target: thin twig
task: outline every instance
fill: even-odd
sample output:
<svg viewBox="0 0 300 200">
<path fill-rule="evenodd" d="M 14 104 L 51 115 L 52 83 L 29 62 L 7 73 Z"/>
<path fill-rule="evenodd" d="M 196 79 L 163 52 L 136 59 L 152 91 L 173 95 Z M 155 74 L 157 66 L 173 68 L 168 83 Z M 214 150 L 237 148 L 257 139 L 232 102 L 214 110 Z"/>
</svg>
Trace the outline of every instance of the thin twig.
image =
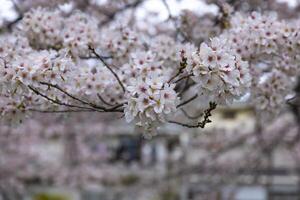
<svg viewBox="0 0 300 200">
<path fill-rule="evenodd" d="M 90 109 L 91 109 L 98 112 L 123 112 L 123 110 L 119 110 L 117 109 L 123 106 L 123 104 L 119 104 L 114 106 L 115 107 L 109 108 L 104 107 L 88 102 L 78 98 L 64 90 L 60 87 L 57 85 L 52 84 L 44 82 L 40 82 L 40 84 L 45 85 L 46 85 L 49 87 L 55 88 L 56 89 L 60 91 L 69 97 L 85 105 L 87 105 L 91 107 L 92 108 L 86 107 L 63 103 L 64 104 L 66 104 L 63 106 L 69 106 L 73 107 L 76 106 L 77 108 Z M 30 86 L 28 87 L 36 93 L 50 101 L 57 104 L 58 103 L 62 106 L 62 102 L 58 101 L 47 96 L 41 93 L 37 90 Z"/>
<path fill-rule="evenodd" d="M 98 92 L 97 95 L 99 99 L 100 100 L 105 104 L 109 106 L 113 106 L 115 105 L 111 104 L 108 102 L 103 98 L 102 97 Z"/>
<path fill-rule="evenodd" d="M 180 67 L 177 73 L 168 80 L 168 83 L 171 83 L 175 78 L 181 74 L 184 68 L 185 67 Z"/>
<path fill-rule="evenodd" d="M 162 0 L 162 2 L 167 10 L 169 17 L 169 19 L 173 19 L 173 18 L 170 7 L 169 6 L 167 2 L 165 1 L 167 0 Z"/>
<path fill-rule="evenodd" d="M 97 57 L 95 56 L 81 56 L 78 58 L 83 59 L 97 59 Z M 110 56 L 105 56 L 101 55 L 102 58 L 105 59 L 111 59 L 114 57 Z"/>
<path fill-rule="evenodd" d="M 211 112 L 217 107 L 217 104 L 213 102 L 210 102 L 209 107 L 208 109 L 204 111 L 204 116 L 202 121 L 198 122 L 199 123 L 192 125 L 194 124 L 187 124 L 180 122 L 174 121 L 173 120 L 167 122 L 175 124 L 185 127 L 190 128 L 204 128 L 206 124 L 211 123 L 211 120 L 208 118 L 211 116 Z"/>
<path fill-rule="evenodd" d="M 179 32 L 180 33 L 185 41 L 190 41 L 190 39 L 184 34 L 180 28 L 179 26 L 178 28 L 176 21 L 176 17 L 175 17 L 172 15 L 170 7 L 166 1 L 167 0 L 162 0 L 162 2 L 167 10 L 169 17 L 168 15 L 168 20 L 171 20 L 173 23 L 176 30 L 176 39 Z"/>
<path fill-rule="evenodd" d="M 286 100 L 286 102 L 288 105 L 298 107 L 296 106 L 300 107 L 300 104 L 297 104 L 297 100 L 300 99 L 300 96 L 299 98 L 296 94 L 295 96 L 291 98 Z"/>
<path fill-rule="evenodd" d="M 106 110 L 110 112 L 112 111 L 121 112 L 123 112 L 123 110 L 116 110 L 119 108 L 125 105 L 123 104 L 117 104 L 119 105 L 116 105 L 113 107 Z"/>
<path fill-rule="evenodd" d="M 96 112 L 93 110 L 83 110 L 85 109 L 79 110 L 80 109 L 76 110 L 69 109 L 63 110 L 46 110 L 32 109 L 28 109 L 28 111 L 36 112 L 45 113 L 71 113 L 86 112 Z"/>
<path fill-rule="evenodd" d="M 40 92 L 36 89 L 29 85 L 28 84 L 28 88 L 31 90 L 36 94 L 43 97 L 44 98 L 49 101 L 55 104 L 64 106 L 69 107 L 77 108 L 81 109 L 85 109 L 89 110 L 90 108 L 90 110 L 99 111 L 92 108 L 85 107 L 69 104 L 65 103 L 55 99 L 53 99 L 44 94 Z"/>
<path fill-rule="evenodd" d="M 195 94 L 194 96 L 183 102 L 177 105 L 177 108 L 179 108 L 189 103 L 194 100 L 198 97 L 198 94 Z"/>
<path fill-rule="evenodd" d="M 180 67 L 178 71 L 174 76 L 169 79 L 168 83 L 171 83 L 175 78 L 181 74 L 186 67 L 187 65 L 187 58 L 182 58 L 182 61 L 180 63 Z"/>
<path fill-rule="evenodd" d="M 69 97 L 81 103 L 92 107 L 97 109 L 104 110 L 104 111 L 107 110 L 105 107 L 99 106 L 89 102 L 83 100 L 78 98 L 73 95 L 72 95 L 57 85 L 56 85 L 49 83 L 44 82 L 40 82 L 40 84 L 50 86 L 48 87 L 52 87 L 60 91 L 65 94 Z"/>
<path fill-rule="evenodd" d="M 182 88 L 181 93 L 180 91 L 178 96 L 183 96 L 183 94 L 187 91 L 188 91 L 189 88 L 195 85 L 195 82 L 189 83 L 188 82 L 189 79 L 185 79 L 187 80 L 185 85 L 183 89 Z"/>
<path fill-rule="evenodd" d="M 189 74 L 189 75 L 184 76 L 176 80 L 174 83 L 177 83 L 185 79 L 187 79 L 192 76 L 193 76 L 193 74 Z"/>
<path fill-rule="evenodd" d="M 90 46 L 89 47 L 89 48 L 96 57 L 103 63 L 106 68 L 110 70 L 110 71 L 114 76 L 117 80 L 123 91 L 124 92 L 126 91 L 124 86 L 120 79 L 116 73 L 106 62 L 95 50 L 95 49 Z"/>
<path fill-rule="evenodd" d="M 112 104 L 107 102 L 106 100 L 105 102 L 105 98 L 104 100 L 101 95 L 98 93 L 97 94 L 98 98 L 105 104 L 110 106 L 114 106 L 113 107 L 108 109 L 112 110 L 117 109 L 123 106 L 124 106 L 125 103 L 123 103 L 115 105 Z"/>
</svg>

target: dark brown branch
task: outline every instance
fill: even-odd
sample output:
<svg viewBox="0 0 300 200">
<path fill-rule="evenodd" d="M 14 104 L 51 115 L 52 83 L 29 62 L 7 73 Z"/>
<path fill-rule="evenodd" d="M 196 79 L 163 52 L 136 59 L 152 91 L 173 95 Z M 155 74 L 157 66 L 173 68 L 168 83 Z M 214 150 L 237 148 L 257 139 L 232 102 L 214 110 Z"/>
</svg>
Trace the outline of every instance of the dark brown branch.
<svg viewBox="0 0 300 200">
<path fill-rule="evenodd" d="M 187 58 L 182 58 L 182 61 L 180 63 L 180 67 L 178 71 L 174 76 L 169 79 L 168 83 L 170 83 L 177 77 L 181 74 L 186 67 L 187 65 Z"/>
<path fill-rule="evenodd" d="M 190 39 L 188 37 L 178 26 L 176 22 L 176 17 L 175 17 L 172 15 L 170 7 L 166 1 L 167 0 L 162 0 L 162 2 L 167 10 L 169 17 L 168 15 L 168 20 L 171 20 L 174 25 L 174 26 L 176 30 L 176 39 L 179 33 L 180 35 L 181 33 L 181 35 L 185 41 L 190 41 Z"/>
<path fill-rule="evenodd" d="M 77 110 L 68 109 L 64 110 L 44 110 L 32 109 L 28 109 L 28 111 L 36 112 L 45 113 L 72 113 L 87 112 L 96 112 L 93 110 L 82 110 L 84 109 L 80 110 L 79 109 Z"/>
<path fill-rule="evenodd" d="M 189 83 L 189 79 L 185 79 L 187 80 L 185 84 L 185 85 L 181 91 L 181 93 L 180 91 L 178 96 L 183 96 L 183 94 L 187 91 L 188 91 L 189 88 L 195 85 L 195 82 Z"/>
<path fill-rule="evenodd" d="M 80 56 L 79 58 L 84 60 L 89 59 L 97 59 L 97 57 L 95 56 Z M 104 56 L 102 55 L 100 56 L 104 59 L 110 59 L 114 57 L 110 56 Z"/>
<path fill-rule="evenodd" d="M 123 104 L 117 104 L 119 105 L 116 105 L 113 107 L 106 110 L 110 112 L 112 111 L 121 112 L 123 112 L 123 110 L 116 110 L 119 108 L 125 105 Z"/>
<path fill-rule="evenodd" d="M 198 97 L 198 94 L 195 95 L 187 100 L 177 105 L 177 108 L 179 108 L 189 103 L 194 100 Z"/>
<path fill-rule="evenodd" d="M 99 106 L 96 105 L 91 103 L 78 98 L 72 95 L 66 91 L 62 89 L 62 88 L 57 85 L 52 84 L 44 82 L 40 82 L 40 84 L 49 86 L 50 87 L 54 88 L 60 91 L 65 94 L 69 97 L 83 104 L 88 105 L 94 108 L 98 109 L 105 110 L 106 108 Z"/>
<path fill-rule="evenodd" d="M 113 106 L 115 105 L 111 104 L 108 102 L 103 98 L 102 97 L 98 92 L 97 95 L 99 99 L 100 100 L 102 100 L 100 101 L 109 106 Z"/>
<path fill-rule="evenodd" d="M 108 112 L 113 112 L 118 110 L 115 110 L 123 105 L 122 103 L 122 105 L 118 105 L 112 108 L 108 108 L 91 103 L 78 98 L 64 90 L 60 87 L 58 85 L 54 85 L 49 83 L 44 82 L 40 82 L 40 84 L 50 86 L 48 87 L 52 87 L 60 91 L 69 97 L 85 105 L 87 105 L 93 108 L 103 110 L 101 111 Z"/>
<path fill-rule="evenodd" d="M 192 76 L 194 75 L 190 74 L 185 76 L 184 76 L 176 80 L 175 83 L 178 83 L 183 80 L 187 79 Z"/>
<path fill-rule="evenodd" d="M 124 92 L 126 91 L 124 86 L 120 79 L 116 73 L 106 62 L 95 50 L 95 49 L 90 46 L 89 48 L 96 57 L 103 63 L 106 68 L 110 70 L 110 71 L 114 76 L 117 80 L 123 91 Z"/>
<path fill-rule="evenodd" d="M 173 18 L 170 7 L 169 6 L 167 2 L 165 1 L 167 0 L 162 0 L 162 2 L 167 10 L 169 17 L 169 19 L 172 19 Z"/>
<path fill-rule="evenodd" d="M 175 121 L 167 121 L 170 123 L 176 124 L 184 127 L 191 128 L 204 128 L 206 124 L 211 123 L 211 120 L 209 118 L 211 115 L 211 113 L 215 108 L 216 110 L 217 104 L 213 102 L 210 102 L 209 107 L 208 109 L 204 111 L 204 116 L 202 121 L 198 122 L 198 123 L 193 125 L 189 124 L 187 124 Z"/>
<path fill-rule="evenodd" d="M 63 106 L 76 108 L 80 109 L 84 109 L 88 110 L 99 111 L 91 108 L 79 106 L 65 103 L 55 99 L 53 99 L 44 94 L 40 92 L 36 89 L 29 85 L 28 88 L 34 92 L 36 94 L 55 104 Z"/>
<path fill-rule="evenodd" d="M 178 71 L 174 76 L 169 79 L 168 83 L 171 83 L 175 78 L 181 74 L 184 68 L 182 67 L 180 67 Z"/>
<path fill-rule="evenodd" d="M 300 107 L 300 104 L 296 101 L 299 101 L 300 97 L 297 95 L 295 95 L 295 96 L 291 98 L 286 100 L 286 103 L 290 106 L 295 108 L 296 107 Z"/>
<path fill-rule="evenodd" d="M 106 101 L 104 101 L 106 100 L 102 98 L 100 94 L 97 94 L 98 98 L 105 104 L 110 106 L 114 106 L 113 107 L 108 109 L 112 110 L 117 109 L 123 106 L 124 106 L 125 103 L 123 103 L 115 105 L 111 104 Z"/>
</svg>

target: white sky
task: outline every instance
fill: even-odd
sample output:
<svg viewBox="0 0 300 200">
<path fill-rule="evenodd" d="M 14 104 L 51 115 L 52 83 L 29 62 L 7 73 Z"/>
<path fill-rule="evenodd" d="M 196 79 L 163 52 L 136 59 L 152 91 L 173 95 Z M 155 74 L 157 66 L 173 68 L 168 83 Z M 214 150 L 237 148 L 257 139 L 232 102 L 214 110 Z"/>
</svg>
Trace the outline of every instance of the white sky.
<svg viewBox="0 0 300 200">
<path fill-rule="evenodd" d="M 3 18 L 10 21 L 16 18 L 16 13 L 14 13 L 13 9 L 13 5 L 11 1 L 9 0 L 0 0 L 0 25 L 1 23 L 1 19 L 3 19 Z"/>
<path fill-rule="evenodd" d="M 295 7 L 296 6 L 298 2 L 296 1 L 298 0 L 276 0 L 279 2 L 286 2 L 290 5 L 288 6 Z"/>
<path fill-rule="evenodd" d="M 218 9 L 216 6 L 212 5 L 208 5 L 205 3 L 201 1 L 197 0 L 188 0 L 183 1 L 171 0 L 167 0 L 167 2 L 170 8 L 172 15 L 176 16 L 177 15 L 179 14 L 181 10 L 186 9 L 194 11 L 197 11 L 197 13 L 204 13 L 211 12 L 216 13 Z M 137 15 L 141 17 L 145 17 L 146 11 L 145 13 L 145 9 L 148 11 L 154 12 L 158 12 L 159 16 L 160 19 L 164 19 L 168 18 L 168 13 L 166 8 L 162 2 L 161 0 L 149 0 L 144 3 L 144 10 L 140 9 Z"/>
</svg>

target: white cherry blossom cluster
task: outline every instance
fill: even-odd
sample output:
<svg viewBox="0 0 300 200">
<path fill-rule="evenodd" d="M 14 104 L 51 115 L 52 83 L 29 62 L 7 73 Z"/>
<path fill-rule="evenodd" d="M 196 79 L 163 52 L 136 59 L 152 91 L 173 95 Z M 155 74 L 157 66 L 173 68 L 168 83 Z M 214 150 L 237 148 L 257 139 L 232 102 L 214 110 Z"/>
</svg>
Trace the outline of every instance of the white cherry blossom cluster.
<svg viewBox="0 0 300 200">
<path fill-rule="evenodd" d="M 128 58 L 132 52 L 133 52 L 137 49 L 139 49 L 143 48 L 143 44 L 142 35 L 144 34 L 138 35 L 138 33 L 132 29 L 130 29 L 123 24 L 121 25 L 117 25 L 106 28 L 104 28 L 101 32 L 101 46 L 109 55 L 113 55 L 116 59 L 121 59 Z"/>
<path fill-rule="evenodd" d="M 26 85 L 38 86 L 40 82 L 47 82 L 53 84 L 62 84 L 64 81 L 64 77 L 67 72 L 72 70 L 73 66 L 73 62 L 72 61 L 66 52 L 62 51 L 60 52 L 43 50 L 39 52 L 32 52 L 26 56 L 20 57 L 16 57 L 15 61 L 12 61 L 11 67 L 16 71 L 15 77 L 9 82 L 13 81 L 20 82 Z"/>
<path fill-rule="evenodd" d="M 205 43 L 198 45 L 199 41 L 187 40 L 182 41 L 186 35 L 180 32 L 181 38 L 165 32 L 154 36 L 129 23 L 113 23 L 104 27 L 99 26 L 100 22 L 97 18 L 78 11 L 74 11 L 66 15 L 61 10 L 38 8 L 27 13 L 13 31 L 13 35 L 6 35 L 0 38 L 1 108 L 1 114 L 14 113 L 22 113 L 26 111 L 59 112 L 68 111 L 77 112 L 81 111 L 114 112 L 124 113 L 127 121 L 134 121 L 136 125 L 150 129 L 165 121 L 174 121 L 166 118 L 178 110 L 178 105 L 188 103 L 198 98 L 196 104 L 205 106 L 219 104 L 228 105 L 242 97 L 249 92 L 252 96 L 251 101 L 256 103 L 258 108 L 268 110 L 279 108 L 293 88 L 293 81 L 299 73 L 299 21 L 280 21 L 272 14 L 262 15 L 254 12 L 249 16 L 238 14 L 234 15 L 230 22 L 231 27 L 218 36 Z M 188 100 L 188 91 L 193 93 L 194 97 Z M 186 127 L 204 126 L 199 121 L 198 125 Z M 287 88 L 288 92 L 280 91 Z"/>
<path fill-rule="evenodd" d="M 274 70 L 264 76 L 260 81 L 257 86 L 252 92 L 253 97 L 254 101 L 254 105 L 256 105 L 259 110 L 264 110 L 268 111 L 268 114 L 275 114 L 279 112 L 283 108 L 287 101 L 286 96 L 289 95 L 293 88 L 293 84 L 290 83 L 294 81 L 292 80 L 286 75 L 278 70 Z"/>
<path fill-rule="evenodd" d="M 263 15 L 254 11 L 250 16 L 246 16 L 238 13 L 232 17 L 231 24 L 231 29 L 222 34 L 222 35 L 228 39 L 230 46 L 236 50 L 244 58 L 250 59 L 254 61 L 258 59 L 266 59 L 266 56 L 280 56 L 289 53 L 296 54 L 298 50 L 297 49 L 298 44 L 297 37 L 299 37 L 297 33 L 299 29 L 299 25 L 295 21 L 287 22 L 283 20 L 282 21 L 277 18 L 276 14 L 272 13 Z"/>
<path fill-rule="evenodd" d="M 59 51 L 61 52 L 42 50 L 44 51 L 36 52 L 34 51 L 25 55 L 15 55 L 14 59 L 8 61 L 4 58 L 1 62 L 0 69 L 1 75 L 1 87 L 11 92 L 16 93 L 18 88 L 17 87 L 22 85 L 27 86 L 40 86 L 40 82 L 47 82 L 53 84 L 61 84 L 65 82 L 64 77 L 68 72 L 72 70 L 74 66 L 72 61 L 68 55 L 66 51 Z"/>
<path fill-rule="evenodd" d="M 29 44 L 28 39 L 17 34 L 17 33 L 14 33 L 10 34 L 5 34 L 1 36 L 0 37 L 0 57 L 2 61 L 13 59 L 16 55 L 21 55 L 19 56 L 25 55 L 30 52 L 32 51 L 32 49 Z"/>
<path fill-rule="evenodd" d="M 153 38 L 151 41 L 150 46 L 151 50 L 157 54 L 158 56 L 159 57 L 165 61 L 168 60 L 173 60 L 173 62 L 176 58 L 177 50 L 179 50 L 175 47 L 181 44 L 177 44 L 173 38 L 169 36 L 165 35 L 158 35 L 158 36 Z M 174 48 L 169 48 L 172 47 Z"/>
<path fill-rule="evenodd" d="M 248 63 L 243 61 L 240 56 L 227 46 L 226 38 L 213 38 L 210 45 L 205 44 L 207 43 L 202 43 L 199 51 L 193 52 L 190 57 L 185 57 L 185 53 L 182 58 L 186 58 L 186 69 L 188 73 L 192 74 L 192 79 L 196 82 L 199 89 L 199 93 L 202 97 L 208 101 L 214 101 L 219 103 L 226 104 L 231 103 L 235 99 L 244 95 L 247 90 L 250 86 L 251 77 L 249 73 Z"/>
<path fill-rule="evenodd" d="M 173 113 L 177 110 L 176 106 L 179 100 L 177 94 L 174 89 L 175 85 L 166 83 L 164 84 L 161 77 L 148 77 L 144 80 L 141 78 L 132 81 L 132 85 L 129 85 L 127 89 L 128 91 L 126 95 L 128 99 L 128 104 L 125 105 L 125 115 L 127 122 L 135 121 L 137 126 L 141 126 L 146 130 L 150 131 L 157 126 L 162 122 L 166 122 L 166 115 Z"/>
<path fill-rule="evenodd" d="M 62 33 L 63 37 L 63 46 L 69 48 L 73 54 L 81 56 L 88 55 L 89 53 L 89 46 L 95 46 L 99 45 L 100 41 L 100 37 L 99 33 L 98 24 L 96 19 L 81 12 L 75 12 L 77 13 L 73 14 L 68 18 L 64 21 L 65 26 Z"/>
<path fill-rule="evenodd" d="M 208 41 L 210 37 L 211 38 L 217 36 L 221 31 L 221 27 L 216 25 L 216 17 L 218 17 L 211 14 L 207 14 L 199 16 L 198 14 L 189 10 L 185 10 L 181 13 L 180 20 L 180 25 L 181 29 L 186 35 L 186 37 L 192 38 L 193 41 L 197 44 L 198 44 L 204 41 Z"/>
<path fill-rule="evenodd" d="M 98 63 L 90 65 L 88 63 L 80 62 L 81 67 L 77 70 L 71 72 L 72 78 L 67 86 L 67 91 L 72 94 L 76 94 L 89 100 L 93 102 L 99 102 L 99 96 L 105 100 L 105 102 L 109 102 L 112 104 L 122 103 L 123 99 L 122 89 L 109 70 L 104 67 L 103 65 Z"/>
<path fill-rule="evenodd" d="M 253 104 L 259 109 L 271 111 L 276 113 L 275 108 L 282 108 L 282 107 L 287 96 L 293 93 L 293 86 L 295 85 L 295 81 L 300 72 L 299 59 L 300 46 L 299 39 L 300 29 L 299 22 L 296 20 L 287 21 L 278 19 L 276 14 L 272 13 L 263 15 L 259 13 L 255 12 L 249 16 L 239 13 L 235 14 L 232 18 L 231 23 L 231 27 L 220 36 L 228 40 L 228 46 L 240 54 L 243 59 L 249 61 L 250 65 L 250 72 L 253 77 L 251 91 Z M 274 77 L 273 75 L 279 79 L 277 82 L 268 76 Z M 284 92 L 275 91 L 284 88 Z M 261 96 L 257 94 L 263 94 Z"/>
<path fill-rule="evenodd" d="M 47 9 L 38 7 L 40 8 L 35 9 L 30 12 L 25 13 L 22 23 L 19 28 L 21 32 L 25 34 L 29 41 L 31 45 L 37 48 L 42 48 L 44 49 L 50 47 L 56 47 L 61 44 L 62 40 L 61 33 L 62 28 L 63 30 L 63 18 L 58 10 L 51 11 Z"/>
<path fill-rule="evenodd" d="M 126 75 L 129 71 L 131 75 L 131 76 L 136 78 L 140 77 L 145 78 L 150 75 L 155 75 L 169 77 L 171 72 L 169 68 L 168 67 L 163 65 L 163 60 L 159 59 L 157 55 L 151 51 L 135 51 L 137 52 L 133 52 L 130 56 L 129 65 L 125 64 L 121 69 L 120 71 L 125 73 Z M 135 71 L 135 75 L 134 77 L 134 73 Z"/>
<path fill-rule="evenodd" d="M 29 41 L 32 46 L 38 49 L 42 49 L 49 48 L 59 49 L 63 47 L 70 49 L 73 54 L 77 56 L 84 56 L 88 54 L 90 45 L 99 45 L 100 37 L 97 20 L 94 18 L 88 15 L 78 11 L 68 17 L 64 17 L 62 12 L 58 10 L 51 10 L 43 8 L 37 8 L 25 14 L 24 18 L 21 23 L 19 27 L 19 31 L 25 34 Z"/>
<path fill-rule="evenodd" d="M 15 122 L 15 124 L 21 123 L 25 116 L 25 111 L 23 108 L 23 104 L 24 98 L 20 98 L 17 94 L 16 96 L 12 101 L 12 99 L 7 97 L 2 94 L 0 97 L 0 111 L 1 121 L 3 121 L 9 123 Z"/>
<path fill-rule="evenodd" d="M 74 109 L 109 111 L 109 107 L 119 106 L 125 114 L 127 121 L 135 121 L 135 125 L 144 126 L 146 130 L 154 128 L 159 124 L 166 121 L 166 116 L 176 111 L 180 99 L 176 90 L 176 84 L 172 76 L 177 73 L 178 67 L 186 67 L 185 73 L 192 73 L 199 89 L 198 91 L 202 97 L 208 96 L 207 101 L 228 102 L 233 98 L 243 95 L 242 88 L 247 87 L 247 79 L 243 80 L 242 75 L 247 76 L 246 66 L 235 53 L 228 50 L 223 43 L 217 44 L 220 40 L 214 39 L 211 47 L 202 43 L 200 53 L 194 45 L 189 43 L 181 43 L 166 35 L 157 36 L 153 38 L 147 37 L 138 37 L 138 33 L 119 25 L 109 27 L 100 31 L 95 19 L 79 12 L 75 12 L 69 16 L 65 17 L 58 11 L 39 8 L 29 12 L 21 22 L 16 33 L 25 38 L 24 43 L 12 42 L 10 46 L 16 46 L 11 51 L 19 51 L 14 57 L 5 56 L 0 70 L 4 75 L 2 81 L 4 86 L 2 114 L 19 112 L 23 113 L 27 110 L 39 110 L 46 111 L 50 109 L 58 110 L 62 106 L 70 106 Z M 113 56 L 107 59 L 102 57 L 102 53 Z M 210 53 L 216 53 L 212 56 L 214 60 L 210 61 Z M 218 54 L 223 56 L 220 60 Z M 210 52 L 210 47 L 214 49 Z"/>
<path fill-rule="evenodd" d="M 162 63 L 156 60 L 157 59 L 153 53 L 149 52 L 136 52 L 131 55 L 131 61 L 129 65 L 123 66 L 121 70 L 125 74 L 129 72 L 128 77 L 126 96 L 128 102 L 125 106 L 125 117 L 128 122 L 135 121 L 136 125 L 144 127 L 147 130 L 154 128 L 160 123 L 166 121 L 166 115 L 176 111 L 176 106 L 178 103 L 179 99 L 175 90 L 175 84 L 168 83 L 168 79 L 171 77 L 167 70 L 163 68 Z"/>
<path fill-rule="evenodd" d="M 40 84 L 42 82 L 46 82 L 52 84 L 57 84 L 64 85 L 68 79 L 68 73 L 73 70 L 74 65 L 68 53 L 64 50 L 58 52 L 53 50 L 32 51 L 32 50 L 24 40 L 20 40 L 17 36 L 13 41 L 11 37 L 4 37 L 0 39 L 1 43 L 7 41 L 6 45 L 2 47 L 8 47 L 1 52 L 0 71 L 1 76 L 0 79 L 1 83 L 0 90 L 1 91 L 0 98 L 1 103 L 0 104 L 1 115 L 6 116 L 10 119 L 15 118 L 17 122 L 23 116 L 25 111 L 33 106 L 39 105 L 40 107 L 47 108 L 50 102 L 45 101 L 44 99 L 34 94 L 27 86 L 38 88 L 42 90 L 47 91 L 47 95 L 56 97 L 57 99 L 58 94 L 55 94 L 54 91 L 49 91 L 48 88 Z"/>
</svg>

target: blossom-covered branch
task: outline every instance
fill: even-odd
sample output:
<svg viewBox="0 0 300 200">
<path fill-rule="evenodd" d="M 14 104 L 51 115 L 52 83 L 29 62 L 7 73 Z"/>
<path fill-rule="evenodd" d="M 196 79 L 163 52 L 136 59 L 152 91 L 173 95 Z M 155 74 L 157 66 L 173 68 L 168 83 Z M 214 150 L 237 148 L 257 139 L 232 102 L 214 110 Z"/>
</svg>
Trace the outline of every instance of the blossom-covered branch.
<svg viewBox="0 0 300 200">
<path fill-rule="evenodd" d="M 227 4 L 223 9 L 223 14 L 229 26 L 219 30 L 221 34 L 197 45 L 199 40 L 191 36 L 188 40 L 180 41 L 173 32 L 178 32 L 175 16 L 172 16 L 168 3 L 163 1 L 175 26 L 170 33 L 160 33 L 154 36 L 141 28 L 139 24 L 124 18 L 124 22 L 104 26 L 97 17 L 78 11 L 73 11 L 67 15 L 60 9 L 36 8 L 24 14 L 24 18 L 15 26 L 10 35 L 3 35 L 0 39 L 0 71 L 2 75 L 0 79 L 1 87 L 0 110 L 4 120 L 19 119 L 33 111 L 46 112 L 73 112 L 86 111 L 123 113 L 127 121 L 141 127 L 150 132 L 169 121 L 173 122 L 182 117 L 190 115 L 181 111 L 183 106 L 202 106 L 204 121 L 196 124 L 188 123 L 184 125 L 191 128 L 204 127 L 209 121 L 210 111 L 214 110 L 216 104 L 227 106 L 242 99 L 253 106 L 263 114 L 273 115 L 280 112 L 284 106 L 287 97 L 293 94 L 293 88 L 299 72 L 298 40 L 300 29 L 298 21 L 284 21 L 271 14 L 249 13 L 232 13 Z M 125 8 L 137 7 L 143 1 L 137 1 L 130 4 L 124 4 Z M 178 26 L 189 26 L 189 21 Z M 186 20 L 192 20 L 192 16 L 186 16 Z M 154 23 L 153 28 L 157 28 Z"/>
</svg>

